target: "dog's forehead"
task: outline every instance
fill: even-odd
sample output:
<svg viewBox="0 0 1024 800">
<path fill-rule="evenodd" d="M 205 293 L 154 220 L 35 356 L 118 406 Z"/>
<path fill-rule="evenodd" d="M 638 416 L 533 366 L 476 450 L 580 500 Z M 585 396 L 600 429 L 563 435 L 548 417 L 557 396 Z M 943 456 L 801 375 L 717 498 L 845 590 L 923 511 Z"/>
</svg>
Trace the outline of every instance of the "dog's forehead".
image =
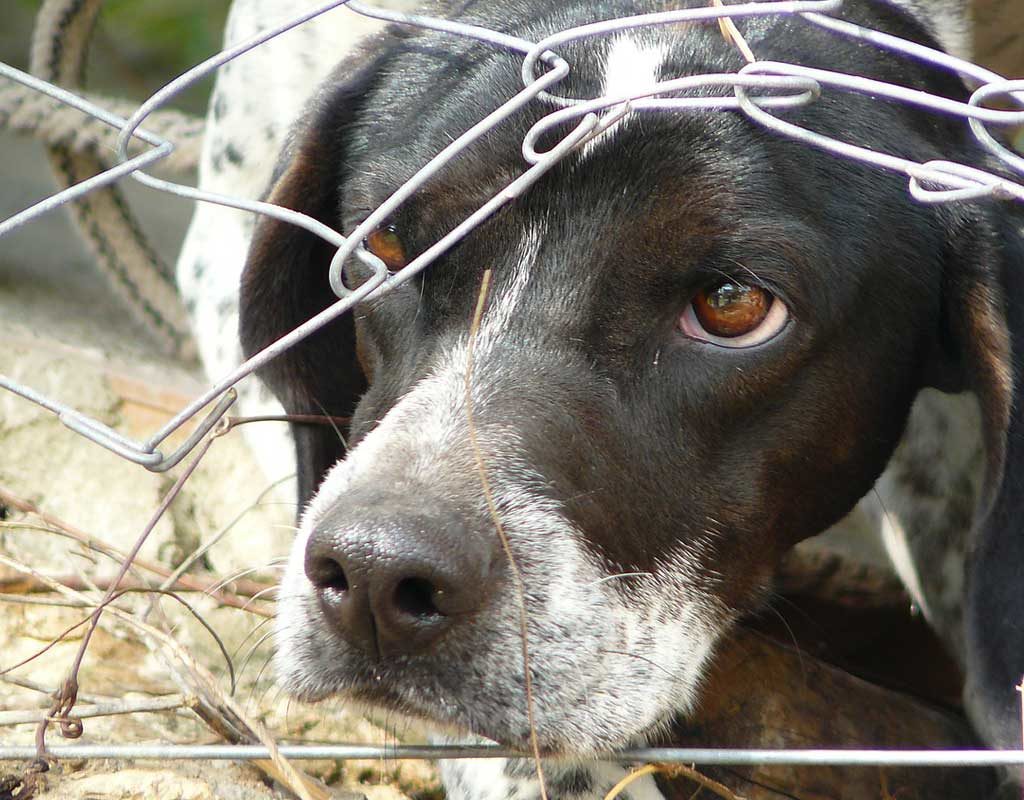
<svg viewBox="0 0 1024 800">
<path fill-rule="evenodd" d="M 392 49 L 364 100 L 361 116 L 349 135 L 354 149 L 372 158 L 364 168 L 397 187 L 422 164 L 421 155 L 438 151 L 522 89 L 522 54 L 492 44 L 429 31 L 384 46 Z M 725 37 L 714 20 L 629 29 L 566 42 L 555 48 L 570 65 L 569 74 L 551 90 L 567 97 L 587 98 L 641 89 L 654 81 L 690 75 L 737 72 L 746 62 L 733 42 Z M 760 59 L 786 61 L 899 82 L 921 83 L 921 65 L 866 47 L 790 15 L 767 15 L 740 20 L 743 34 Z M 532 41 L 598 20 L 689 7 L 699 9 L 707 5 L 701 0 L 603 2 L 598 10 L 593 3 L 569 0 L 540 10 L 525 2 L 502 4 L 500 12 L 467 4 L 460 10 L 466 21 Z M 843 15 L 859 24 L 882 29 L 926 43 L 936 15 L 947 21 L 954 17 L 939 11 L 959 0 L 935 0 L 936 14 L 923 15 L 918 0 L 893 0 L 889 2 L 852 3 L 843 7 Z M 532 122 L 557 107 L 538 101 L 509 123 L 487 133 L 487 139 L 508 135 L 518 153 L 524 119 Z M 855 108 L 865 120 L 863 135 L 878 127 L 879 109 Z M 817 114 L 824 107 L 845 103 L 843 93 L 831 93 L 828 103 L 812 104 Z"/>
<path fill-rule="evenodd" d="M 532 312 L 559 308 L 561 325 L 614 323 L 614 317 L 641 318 L 629 304 L 651 294 L 671 295 L 666 279 L 685 275 L 699 264 L 740 277 L 751 272 L 789 296 L 799 314 L 801 298 L 813 298 L 812 315 L 836 325 L 869 275 L 899 260 L 919 260 L 899 249 L 921 247 L 907 238 L 886 241 L 885 228 L 929 212 L 909 207 L 903 181 L 765 134 L 740 114 L 720 111 L 634 113 L 563 161 L 522 197 L 460 243 L 458 254 L 428 273 L 426 297 L 433 293 L 445 319 L 468 320 L 482 269 L 495 270 L 494 295 L 509 294 L 508 308 L 530 293 Z M 350 132 L 341 178 L 347 227 L 360 220 L 440 150 L 521 87 L 519 54 L 431 35 L 400 45 L 363 101 Z M 632 90 L 676 75 L 731 71 L 740 65 L 739 55 L 714 25 L 697 24 L 622 32 L 569 46 L 573 71 L 558 91 L 568 96 L 587 97 Z M 536 100 L 461 154 L 406 203 L 397 215 L 414 251 L 425 249 L 526 170 L 520 149 L 525 131 L 554 107 Z M 913 128 L 875 124 L 879 105 L 838 94 L 806 111 L 815 128 L 843 137 L 852 126 L 859 137 L 881 151 L 908 147 Z M 828 54 L 817 53 L 830 36 L 793 19 L 769 18 L 743 22 L 752 43 L 771 57 L 780 47 L 797 60 L 841 66 L 858 48 L 845 44 Z M 535 37 L 590 19 L 578 4 L 566 4 L 543 19 L 505 25 Z M 887 72 L 897 67 L 884 59 L 873 65 L 863 58 L 862 71 Z M 540 142 L 542 149 L 569 130 L 567 125 Z M 909 276 L 897 273 L 885 281 L 896 289 Z"/>
<path fill-rule="evenodd" d="M 487 44 L 429 32 L 395 45 L 370 92 L 363 99 L 361 112 L 349 135 L 353 151 L 364 155 L 363 174 L 398 186 L 422 164 L 422 155 L 435 153 L 522 90 L 522 53 Z M 589 98 L 644 88 L 657 80 L 687 74 L 733 71 L 742 66 L 742 58 L 714 27 L 706 25 L 630 29 L 609 35 L 564 43 L 558 51 L 571 65 L 568 75 L 550 90 L 565 97 Z M 551 34 L 613 15 L 616 3 L 607 4 L 598 11 L 592 4 L 570 2 L 551 6 L 538 14 L 536 8 L 518 9 L 514 2 L 496 19 L 469 17 L 466 21 L 501 30 L 528 41 L 538 41 Z M 519 149 L 525 132 L 529 126 L 559 106 L 538 99 L 486 134 L 485 140 L 516 155 L 519 170 L 524 165 Z M 644 4 L 619 3 L 621 15 L 645 11 Z"/>
</svg>

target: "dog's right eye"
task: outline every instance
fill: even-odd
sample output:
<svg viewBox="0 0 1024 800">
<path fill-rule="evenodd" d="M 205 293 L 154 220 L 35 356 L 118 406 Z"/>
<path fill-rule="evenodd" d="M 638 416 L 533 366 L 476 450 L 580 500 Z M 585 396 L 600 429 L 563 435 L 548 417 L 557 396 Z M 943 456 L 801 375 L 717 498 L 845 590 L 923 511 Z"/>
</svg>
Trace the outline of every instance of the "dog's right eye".
<svg viewBox="0 0 1024 800">
<path fill-rule="evenodd" d="M 698 292 L 691 300 L 679 321 L 679 330 L 690 338 L 729 348 L 749 347 L 766 342 L 780 332 L 787 322 L 789 314 L 786 305 L 764 287 L 726 280 L 711 288 Z"/>
<path fill-rule="evenodd" d="M 364 248 L 383 262 L 390 272 L 396 272 L 405 267 L 408 262 L 404 244 L 394 225 L 390 225 L 376 229 L 364 239 Z"/>
</svg>

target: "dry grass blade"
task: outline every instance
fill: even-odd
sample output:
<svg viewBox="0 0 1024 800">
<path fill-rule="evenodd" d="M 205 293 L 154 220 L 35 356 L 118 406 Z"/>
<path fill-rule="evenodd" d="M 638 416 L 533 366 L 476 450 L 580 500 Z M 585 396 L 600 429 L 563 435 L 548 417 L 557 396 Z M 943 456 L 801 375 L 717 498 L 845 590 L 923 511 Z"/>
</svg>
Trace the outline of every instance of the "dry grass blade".
<svg viewBox="0 0 1024 800">
<path fill-rule="evenodd" d="M 614 785 L 605 795 L 604 800 L 614 800 L 632 783 L 646 775 L 653 774 L 660 771 L 660 767 L 653 764 L 647 764 L 629 773 Z"/>
<path fill-rule="evenodd" d="M 469 335 L 465 376 L 465 402 L 468 434 L 486 504 L 507 559 L 515 588 L 519 609 L 524 684 L 531 746 L 542 800 L 548 800 L 535 723 L 534 700 L 530 664 L 524 582 L 496 507 L 474 421 L 472 391 L 472 378 L 475 344 L 488 294 L 492 272 L 488 269 L 484 271 Z"/>
<path fill-rule="evenodd" d="M 244 508 L 225 525 L 190 554 L 166 577 L 160 587 L 165 590 L 170 589 L 177 583 L 193 564 L 201 558 L 213 547 L 232 531 L 237 524 L 279 486 L 295 477 L 290 475 L 273 482 L 260 493 L 253 502 Z"/>
<path fill-rule="evenodd" d="M 718 21 L 719 26 L 723 36 L 727 42 L 734 45 L 748 63 L 755 63 L 757 59 L 745 38 L 741 33 L 731 17 L 722 17 Z M 712 0 L 711 5 L 715 7 L 724 8 L 723 0 Z"/>
<path fill-rule="evenodd" d="M 50 590 L 62 593 L 66 590 L 73 592 L 76 598 L 69 603 L 79 607 L 95 608 L 96 604 L 83 595 L 37 572 L 29 566 L 0 554 L 0 564 L 30 576 L 44 585 L 48 586 Z M 78 628 L 88 623 L 90 615 L 68 626 L 48 643 L 30 656 L 17 663 L 0 669 L 0 677 L 29 663 L 47 652 L 63 640 Z"/>
</svg>

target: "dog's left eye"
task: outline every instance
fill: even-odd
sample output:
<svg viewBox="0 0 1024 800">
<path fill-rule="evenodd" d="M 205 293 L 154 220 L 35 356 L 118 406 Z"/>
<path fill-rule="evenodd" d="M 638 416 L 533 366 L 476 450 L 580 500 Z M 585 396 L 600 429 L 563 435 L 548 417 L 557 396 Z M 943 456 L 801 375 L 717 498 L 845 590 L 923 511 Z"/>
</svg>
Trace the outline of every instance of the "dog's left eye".
<svg viewBox="0 0 1024 800">
<path fill-rule="evenodd" d="M 679 329 L 688 337 L 725 347 L 734 348 L 750 347 L 767 341 L 776 335 L 784 326 L 788 318 L 788 310 L 783 302 L 762 287 L 726 280 L 708 289 L 702 290 L 695 295 L 680 318 Z"/>
<path fill-rule="evenodd" d="M 393 225 L 389 225 L 377 229 L 370 233 L 364 241 L 364 248 L 383 262 L 391 272 L 395 272 L 405 267 L 408 262 L 404 245 L 402 239 Z"/>
</svg>

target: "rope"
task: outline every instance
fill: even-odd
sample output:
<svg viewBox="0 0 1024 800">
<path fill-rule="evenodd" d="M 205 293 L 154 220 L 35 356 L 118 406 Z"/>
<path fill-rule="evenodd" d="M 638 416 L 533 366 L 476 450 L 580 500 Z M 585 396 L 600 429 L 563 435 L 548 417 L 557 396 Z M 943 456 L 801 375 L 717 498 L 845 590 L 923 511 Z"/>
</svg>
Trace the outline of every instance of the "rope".
<svg viewBox="0 0 1024 800">
<path fill-rule="evenodd" d="M 87 153 L 109 164 L 115 151 L 119 131 L 52 98 L 16 83 L 0 84 L 0 126 L 14 132 L 33 136 L 48 146 L 60 146 L 76 153 Z M 145 127 L 162 138 L 175 143 L 175 150 L 156 165 L 155 171 L 168 175 L 183 175 L 195 172 L 198 167 L 205 124 L 202 118 L 172 110 L 160 110 L 147 117 Z M 82 97 L 126 119 L 137 109 L 137 103 L 79 91 Z M 145 146 L 134 140 L 128 149 L 131 156 L 137 155 Z"/>
<path fill-rule="evenodd" d="M 92 252 L 102 273 L 136 319 L 153 333 L 163 351 L 191 361 L 196 355 L 186 311 L 174 282 L 173 271 L 152 248 L 117 185 L 96 190 L 68 207 L 76 228 Z M 43 96 L 20 87 L 0 86 L 0 124 L 35 135 L 45 142 L 54 175 L 62 190 L 112 166 L 117 131 Z M 45 0 L 37 14 L 30 56 L 30 71 L 40 78 L 73 90 L 80 88 L 91 34 L 103 0 Z M 148 128 L 183 146 L 168 160 L 170 169 L 186 171 L 196 167 L 203 126 L 201 121 L 176 112 L 165 112 L 146 121 Z M 125 102 L 102 103 L 125 117 L 133 110 Z"/>
</svg>

